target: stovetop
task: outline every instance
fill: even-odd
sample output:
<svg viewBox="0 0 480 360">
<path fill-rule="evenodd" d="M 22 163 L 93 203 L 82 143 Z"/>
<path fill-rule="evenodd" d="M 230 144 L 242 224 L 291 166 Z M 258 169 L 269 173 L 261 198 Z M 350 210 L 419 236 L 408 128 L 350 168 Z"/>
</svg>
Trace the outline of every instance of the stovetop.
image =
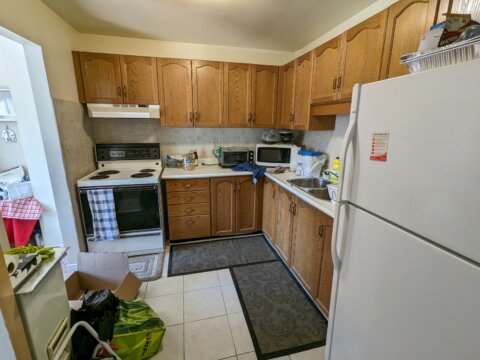
<svg viewBox="0 0 480 360">
<path fill-rule="evenodd" d="M 154 184 L 158 184 L 162 170 L 162 166 L 155 163 L 144 164 L 131 162 L 130 164 L 111 164 L 99 163 L 100 168 L 77 181 L 77 186 L 81 188 L 85 187 L 125 186 L 134 185 Z"/>
</svg>

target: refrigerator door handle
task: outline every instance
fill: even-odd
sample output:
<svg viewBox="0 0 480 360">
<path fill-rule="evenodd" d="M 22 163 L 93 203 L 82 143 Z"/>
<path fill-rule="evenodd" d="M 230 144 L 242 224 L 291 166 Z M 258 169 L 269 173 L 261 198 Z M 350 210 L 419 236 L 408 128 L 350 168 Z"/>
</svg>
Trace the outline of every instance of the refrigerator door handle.
<svg viewBox="0 0 480 360">
<path fill-rule="evenodd" d="M 335 218 L 333 230 L 331 243 L 331 247 L 332 259 L 335 271 L 339 272 L 342 264 L 341 261 L 340 255 L 338 253 L 338 245 L 339 229 L 340 219 L 341 207 L 345 205 L 346 204 L 341 203 L 337 203 L 335 207 L 335 212 L 334 214 Z"/>
<path fill-rule="evenodd" d="M 337 194 L 337 201 L 340 203 L 344 202 L 343 197 L 345 178 L 346 161 L 347 157 L 348 151 L 355 135 L 356 131 L 358 116 L 358 109 L 361 86 L 362 85 L 356 84 L 353 89 L 352 98 L 352 105 L 350 117 L 350 122 L 343 142 L 342 147 L 340 158 L 339 181 L 338 189 Z M 350 184 L 353 175 L 351 170 L 349 172 L 349 179 L 348 184 Z"/>
</svg>

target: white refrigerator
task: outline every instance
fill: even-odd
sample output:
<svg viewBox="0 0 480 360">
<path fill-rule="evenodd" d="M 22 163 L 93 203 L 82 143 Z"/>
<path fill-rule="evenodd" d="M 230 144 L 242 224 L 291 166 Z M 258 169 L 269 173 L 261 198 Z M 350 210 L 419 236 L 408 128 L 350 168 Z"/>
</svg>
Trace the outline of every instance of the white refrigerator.
<svg viewBox="0 0 480 360">
<path fill-rule="evenodd" d="M 480 360 L 480 60 L 426 72 L 355 87 L 350 120 L 342 151 L 342 176 L 339 187 L 332 250 L 335 267 L 326 354 L 327 360 Z"/>
</svg>

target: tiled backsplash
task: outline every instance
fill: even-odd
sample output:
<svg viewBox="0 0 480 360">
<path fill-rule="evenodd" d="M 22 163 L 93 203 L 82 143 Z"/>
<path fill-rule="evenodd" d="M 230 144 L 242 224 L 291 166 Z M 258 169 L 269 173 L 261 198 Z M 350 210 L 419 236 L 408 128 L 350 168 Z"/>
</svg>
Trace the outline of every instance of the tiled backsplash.
<svg viewBox="0 0 480 360">
<path fill-rule="evenodd" d="M 200 158 L 212 157 L 211 152 L 216 138 L 221 146 L 246 146 L 252 148 L 261 141 L 261 135 L 269 129 L 234 129 L 212 128 L 162 128 L 158 119 L 92 119 L 94 130 L 94 138 L 96 143 L 157 142 L 162 145 L 162 156 L 169 154 L 183 154 L 192 149 L 197 149 Z M 339 155 L 342 142 L 348 123 L 349 116 L 337 116 L 336 127 L 334 131 L 324 131 L 296 132 L 295 139 L 297 144 L 304 145 L 308 149 L 325 152 L 331 158 Z"/>
</svg>

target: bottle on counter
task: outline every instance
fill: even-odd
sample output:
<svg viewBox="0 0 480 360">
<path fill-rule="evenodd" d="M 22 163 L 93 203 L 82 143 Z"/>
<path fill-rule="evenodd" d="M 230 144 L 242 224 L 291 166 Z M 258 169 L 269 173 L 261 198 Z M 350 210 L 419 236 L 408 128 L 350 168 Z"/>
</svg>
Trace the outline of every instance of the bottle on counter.
<svg viewBox="0 0 480 360">
<path fill-rule="evenodd" d="M 195 162 L 195 166 L 198 166 L 199 164 L 199 162 L 198 153 L 196 149 L 193 150 L 193 151 Z"/>
<path fill-rule="evenodd" d="M 339 157 L 336 157 L 332 164 L 332 170 L 337 171 L 337 173 L 340 169 L 340 161 Z"/>
</svg>

